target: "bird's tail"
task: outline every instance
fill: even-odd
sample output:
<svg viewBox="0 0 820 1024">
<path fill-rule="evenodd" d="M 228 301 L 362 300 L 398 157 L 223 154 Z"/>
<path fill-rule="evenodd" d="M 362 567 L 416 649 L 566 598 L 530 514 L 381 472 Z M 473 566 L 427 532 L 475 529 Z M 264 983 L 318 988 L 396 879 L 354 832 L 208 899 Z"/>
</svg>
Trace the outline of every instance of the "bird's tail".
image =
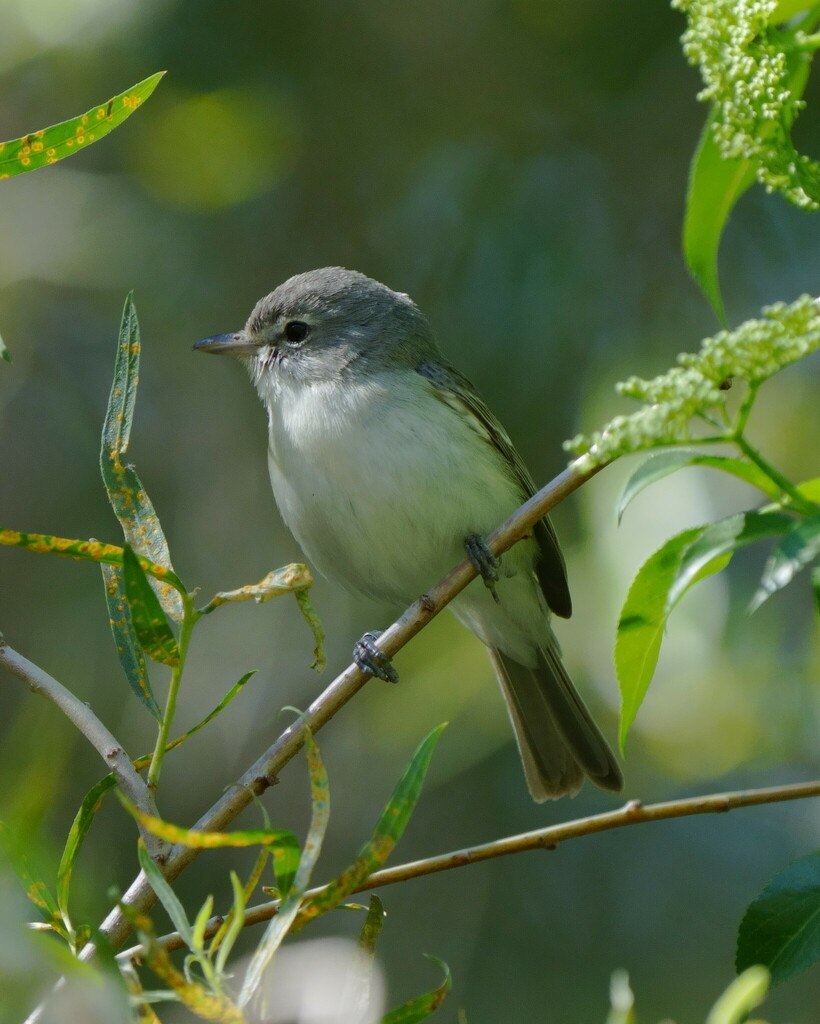
<svg viewBox="0 0 820 1024">
<path fill-rule="evenodd" d="M 497 648 L 487 648 L 508 707 L 531 795 L 538 802 L 578 792 L 586 774 L 596 785 L 608 790 L 619 791 L 623 784 L 622 773 L 607 743 L 573 685 L 557 651 L 547 646 L 539 649 L 538 663 L 532 668 L 522 665 Z"/>
</svg>

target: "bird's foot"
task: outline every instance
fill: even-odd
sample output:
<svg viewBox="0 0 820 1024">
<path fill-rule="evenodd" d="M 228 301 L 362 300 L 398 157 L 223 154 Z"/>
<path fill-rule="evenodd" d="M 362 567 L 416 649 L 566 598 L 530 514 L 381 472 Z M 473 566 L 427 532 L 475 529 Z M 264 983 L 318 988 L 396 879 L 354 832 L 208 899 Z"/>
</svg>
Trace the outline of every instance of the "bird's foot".
<svg viewBox="0 0 820 1024">
<path fill-rule="evenodd" d="M 383 631 L 372 631 L 364 634 L 360 640 L 355 644 L 353 652 L 353 659 L 360 669 L 367 674 L 379 678 L 386 682 L 396 683 L 400 680 L 397 671 L 393 668 L 390 656 L 376 646 L 375 642 L 381 635 Z"/>
<path fill-rule="evenodd" d="M 496 603 L 500 603 L 495 585 L 499 578 L 498 569 L 500 565 L 499 559 L 491 551 L 483 537 L 477 534 L 471 534 L 465 540 L 464 545 L 469 558 L 478 573 L 491 593 Z"/>
</svg>

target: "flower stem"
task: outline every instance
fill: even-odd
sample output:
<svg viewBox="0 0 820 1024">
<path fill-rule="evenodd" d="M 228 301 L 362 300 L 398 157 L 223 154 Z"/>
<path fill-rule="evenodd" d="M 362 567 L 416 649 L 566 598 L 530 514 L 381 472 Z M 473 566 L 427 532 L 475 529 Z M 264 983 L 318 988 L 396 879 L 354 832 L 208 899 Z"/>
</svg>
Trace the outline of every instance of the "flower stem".
<svg viewBox="0 0 820 1024">
<path fill-rule="evenodd" d="M 194 607 L 190 597 L 183 594 L 184 611 L 178 643 L 179 655 L 178 664 L 173 668 L 165 707 L 160 726 L 147 777 L 147 785 L 151 792 L 156 791 L 175 711 L 179 688 L 184 667 L 192 629 L 200 614 Z"/>
<path fill-rule="evenodd" d="M 734 442 L 748 459 L 752 462 L 778 486 L 783 494 L 790 498 L 794 508 L 807 515 L 816 515 L 818 511 L 818 506 L 801 495 L 798 489 L 763 458 L 757 450 L 741 434 L 734 437 Z"/>
</svg>

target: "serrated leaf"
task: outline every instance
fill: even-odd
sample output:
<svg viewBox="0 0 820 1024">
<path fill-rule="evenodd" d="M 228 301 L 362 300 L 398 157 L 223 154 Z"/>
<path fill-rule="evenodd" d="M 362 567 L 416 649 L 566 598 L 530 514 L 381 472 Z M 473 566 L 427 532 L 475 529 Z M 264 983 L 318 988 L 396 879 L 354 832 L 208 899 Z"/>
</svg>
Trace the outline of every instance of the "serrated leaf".
<svg viewBox="0 0 820 1024">
<path fill-rule="evenodd" d="M 820 557 L 820 516 L 815 516 L 794 524 L 775 549 L 766 564 L 759 588 L 755 594 L 750 605 L 750 610 L 754 611 L 770 596 L 790 583 L 796 574 Z"/>
<path fill-rule="evenodd" d="M 110 625 L 118 656 L 130 687 L 140 701 L 158 721 L 162 718 L 162 713 L 152 691 L 143 652 L 139 644 L 133 625 L 129 606 L 126 598 L 121 567 L 103 564 L 101 566 Z"/>
<path fill-rule="evenodd" d="M 418 800 L 433 750 L 445 725 L 442 724 L 431 731 L 419 745 L 378 821 L 371 837 L 350 867 L 302 907 L 293 931 L 300 929 L 311 919 L 336 907 L 370 875 L 384 863 L 403 833 Z"/>
<path fill-rule="evenodd" d="M 720 556 L 733 553 L 748 545 L 772 536 L 784 534 L 792 527 L 795 521 L 791 516 L 780 512 L 757 512 L 753 511 L 733 515 L 707 526 L 687 549 L 667 597 L 670 609 L 696 580 L 704 567 Z"/>
<path fill-rule="evenodd" d="M 154 660 L 170 666 L 176 666 L 179 662 L 179 653 L 176 641 L 162 607 L 144 572 L 136 555 L 129 545 L 125 545 L 123 552 L 123 576 L 125 592 L 131 615 L 132 624 L 138 640 L 145 653 Z"/>
<path fill-rule="evenodd" d="M 408 1002 L 388 1013 L 381 1018 L 380 1024 L 415 1024 L 429 1017 L 439 1007 L 450 991 L 452 986 L 451 974 L 448 965 L 443 961 L 429 954 L 425 954 L 427 959 L 439 966 L 444 974 L 444 981 L 435 989 Z"/>
<path fill-rule="evenodd" d="M 129 117 L 154 90 L 165 72 L 159 72 L 134 85 L 129 89 L 81 115 L 14 140 L 0 143 L 0 180 L 50 164 L 69 156 L 103 137 Z"/>
<path fill-rule="evenodd" d="M 276 916 L 270 921 L 249 965 L 238 1001 L 239 1008 L 244 1008 L 257 993 L 265 971 L 283 940 L 290 930 L 299 911 L 303 896 L 309 884 L 313 869 L 320 853 L 329 817 L 329 790 L 327 774 L 318 748 L 308 727 L 304 724 L 305 748 L 308 763 L 311 792 L 311 820 L 303 851 L 292 883 L 286 888 L 282 888 L 283 898 Z"/>
<path fill-rule="evenodd" d="M 714 139 L 712 128 L 716 115 L 714 107 L 705 123 L 690 166 L 682 240 L 683 253 L 687 266 L 709 301 L 722 325 L 727 323 L 719 285 L 718 264 L 718 251 L 723 229 L 736 202 L 756 179 L 756 166 L 750 159 L 724 160 Z"/>
<path fill-rule="evenodd" d="M 741 971 L 754 964 L 763 964 L 771 973 L 772 984 L 779 984 L 806 969 L 820 959 L 820 850 L 793 862 L 775 876 L 746 910 L 738 930 L 736 961 L 737 970 Z"/>
<path fill-rule="evenodd" d="M 739 478 L 756 487 L 774 500 L 779 500 L 781 495 L 779 489 L 768 476 L 752 463 L 742 459 L 720 456 L 713 456 L 686 449 L 675 449 L 661 454 L 652 455 L 639 465 L 630 477 L 623 490 L 617 506 L 617 517 L 619 524 L 626 509 L 633 499 L 647 487 L 682 468 L 689 466 L 703 466 L 720 470 Z"/>
<path fill-rule="evenodd" d="M 375 948 L 377 939 L 382 930 L 386 914 L 382 902 L 376 893 L 371 893 L 367 915 L 360 934 L 358 942 L 359 947 L 365 954 L 371 958 L 375 956 Z"/>
<path fill-rule="evenodd" d="M 33 552 L 51 554 L 76 560 L 87 560 L 115 565 L 123 565 L 123 548 L 118 546 L 91 540 L 72 539 L 34 533 L 29 533 L 7 529 L 0 529 L 0 545 L 17 546 Z M 139 563 L 145 573 L 157 580 L 168 583 L 177 589 L 184 592 L 184 587 L 174 572 L 166 567 L 152 562 L 146 558 L 138 556 Z"/>
<path fill-rule="evenodd" d="M 128 449 L 139 380 L 141 342 L 138 321 L 131 293 L 125 299 L 118 340 L 113 381 L 102 432 L 100 456 L 100 468 L 104 484 L 113 509 L 122 527 L 126 540 L 136 553 L 156 563 L 172 568 L 168 545 L 153 505 L 139 478 L 133 465 L 123 465 L 122 460 Z M 152 585 L 167 613 L 178 622 L 183 618 L 182 600 L 178 592 L 166 583 L 158 581 Z"/>
<path fill-rule="evenodd" d="M 105 794 L 117 786 L 115 775 L 110 774 L 98 782 L 86 793 L 72 823 L 61 857 L 58 869 L 56 890 L 57 902 L 63 915 L 68 918 L 69 899 L 71 879 L 75 863 L 84 840 L 93 822 L 96 813 Z"/>
</svg>

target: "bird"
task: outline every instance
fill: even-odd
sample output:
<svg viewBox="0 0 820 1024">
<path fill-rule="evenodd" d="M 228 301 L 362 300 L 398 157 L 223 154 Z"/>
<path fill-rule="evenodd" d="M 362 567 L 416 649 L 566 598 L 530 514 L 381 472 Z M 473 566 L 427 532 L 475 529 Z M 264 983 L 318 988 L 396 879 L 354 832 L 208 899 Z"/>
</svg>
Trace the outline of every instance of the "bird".
<svg viewBox="0 0 820 1024">
<path fill-rule="evenodd" d="M 244 363 L 268 416 L 268 465 L 273 494 L 283 519 L 308 558 L 321 574 L 352 592 L 386 604 L 406 607 L 468 554 L 480 574 L 448 605 L 452 613 L 485 644 L 507 706 L 530 794 L 537 802 L 577 793 L 586 777 L 604 790 L 619 791 L 623 784 L 621 768 L 566 671 L 550 616 L 570 617 L 572 608 L 565 563 L 554 528 L 547 517 L 498 560 L 483 538 L 535 492 L 534 482 L 510 438 L 469 380 L 443 357 L 428 320 L 410 297 L 360 273 L 340 267 L 326 267 L 294 275 L 257 302 L 242 330 L 202 339 L 193 348 L 207 353 L 232 354 Z M 368 673 L 394 682 L 398 678 L 389 657 L 376 646 L 377 632 L 369 632 L 354 647 L 354 659 Z"/>
</svg>

